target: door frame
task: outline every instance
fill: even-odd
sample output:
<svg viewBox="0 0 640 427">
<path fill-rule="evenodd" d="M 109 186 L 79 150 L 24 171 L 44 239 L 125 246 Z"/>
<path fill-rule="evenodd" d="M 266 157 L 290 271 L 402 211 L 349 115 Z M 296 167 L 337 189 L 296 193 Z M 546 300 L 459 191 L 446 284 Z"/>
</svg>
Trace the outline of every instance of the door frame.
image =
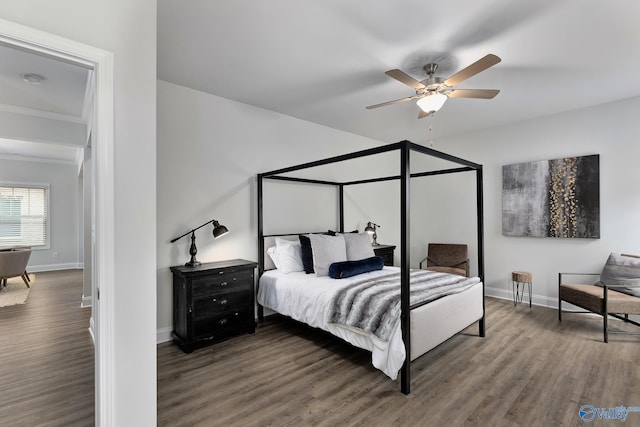
<svg viewBox="0 0 640 427">
<path fill-rule="evenodd" d="M 113 281 L 115 268 L 114 261 L 114 118 L 114 53 L 5 20 L 0 18 L 0 43 L 29 52 L 48 56 L 93 70 L 95 76 L 94 93 L 94 122 L 92 134 L 93 140 L 94 169 L 93 190 L 95 201 L 95 248 L 94 283 L 92 283 L 92 297 L 93 301 L 91 322 L 93 329 L 95 352 L 94 380 L 95 384 L 95 426 L 109 426 L 113 425 L 114 384 L 114 296 Z"/>
</svg>

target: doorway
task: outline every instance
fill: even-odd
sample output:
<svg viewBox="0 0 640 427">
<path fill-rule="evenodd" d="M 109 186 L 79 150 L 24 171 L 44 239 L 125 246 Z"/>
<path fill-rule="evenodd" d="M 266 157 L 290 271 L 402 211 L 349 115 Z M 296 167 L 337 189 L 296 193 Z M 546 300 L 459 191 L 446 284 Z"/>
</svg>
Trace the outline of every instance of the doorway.
<svg viewBox="0 0 640 427">
<path fill-rule="evenodd" d="M 114 176 L 113 153 L 114 144 L 113 135 L 114 128 L 113 109 L 114 87 L 113 82 L 113 53 L 1 19 L 0 20 L 0 44 L 34 54 L 52 58 L 91 70 L 95 77 L 92 93 L 94 108 L 91 136 L 93 161 L 93 191 L 95 224 L 92 244 L 95 250 L 92 286 L 92 311 L 90 325 L 94 339 L 95 351 L 95 403 L 96 425 L 110 425 L 113 399 L 111 356 L 113 352 L 113 290 L 109 284 L 113 283 L 114 261 L 114 233 L 113 188 Z"/>
</svg>

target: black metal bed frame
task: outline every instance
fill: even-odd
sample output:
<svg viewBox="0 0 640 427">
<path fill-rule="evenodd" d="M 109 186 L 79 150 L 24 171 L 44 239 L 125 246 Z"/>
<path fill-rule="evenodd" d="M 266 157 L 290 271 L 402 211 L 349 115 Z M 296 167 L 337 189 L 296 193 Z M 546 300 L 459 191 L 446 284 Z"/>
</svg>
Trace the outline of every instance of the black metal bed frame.
<svg viewBox="0 0 640 427">
<path fill-rule="evenodd" d="M 258 278 L 264 273 L 264 255 L 263 180 L 268 179 L 337 186 L 339 191 L 340 231 L 344 232 L 344 186 L 395 180 L 400 180 L 401 196 L 401 235 L 400 254 L 401 282 L 401 330 L 406 354 L 404 363 L 401 369 L 401 391 L 405 394 L 410 394 L 410 311 L 418 306 L 410 306 L 409 300 L 410 246 L 410 211 L 409 206 L 410 182 L 412 178 L 471 171 L 476 171 L 477 213 L 478 275 L 482 281 L 483 291 L 483 315 L 479 322 L 479 336 L 485 337 L 484 269 L 483 176 L 482 165 L 475 163 L 404 140 L 400 142 L 311 162 L 263 173 L 257 174 L 258 242 Z M 400 175 L 345 182 L 335 182 L 284 176 L 282 174 L 388 152 L 400 150 Z M 410 158 L 413 151 L 462 165 L 463 167 L 410 174 Z M 258 305 L 258 319 L 263 320 L 263 307 Z"/>
</svg>

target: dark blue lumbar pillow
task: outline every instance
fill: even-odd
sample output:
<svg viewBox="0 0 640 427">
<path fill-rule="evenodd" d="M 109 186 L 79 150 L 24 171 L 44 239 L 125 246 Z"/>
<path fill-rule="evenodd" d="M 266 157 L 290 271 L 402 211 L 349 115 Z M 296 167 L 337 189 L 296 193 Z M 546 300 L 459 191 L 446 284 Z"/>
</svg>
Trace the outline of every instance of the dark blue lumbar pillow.
<svg viewBox="0 0 640 427">
<path fill-rule="evenodd" d="M 305 273 L 309 274 L 314 273 L 313 262 L 313 254 L 310 240 L 308 236 L 304 235 L 299 235 L 299 240 L 301 244 L 301 256 L 304 269 Z"/>
<path fill-rule="evenodd" d="M 332 263 L 329 268 L 329 276 L 334 279 L 348 278 L 356 275 L 382 269 L 384 265 L 384 260 L 378 256 L 372 257 L 356 261 L 347 261 Z"/>
</svg>

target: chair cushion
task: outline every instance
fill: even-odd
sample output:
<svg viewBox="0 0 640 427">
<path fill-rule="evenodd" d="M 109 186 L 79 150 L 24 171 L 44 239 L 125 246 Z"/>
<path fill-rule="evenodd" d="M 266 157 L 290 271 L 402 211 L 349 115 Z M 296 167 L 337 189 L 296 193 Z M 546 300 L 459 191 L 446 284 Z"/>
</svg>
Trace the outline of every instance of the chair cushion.
<svg viewBox="0 0 640 427">
<path fill-rule="evenodd" d="M 455 266 L 464 262 L 467 261 L 468 255 L 468 249 L 466 244 L 458 244 L 428 243 L 428 261 L 427 266 L 429 267 L 433 264 L 440 266 Z"/>
<path fill-rule="evenodd" d="M 559 298 L 565 301 L 596 313 L 600 314 L 604 314 L 604 291 L 603 287 L 595 285 L 573 284 L 562 284 L 559 288 Z M 608 305 L 608 313 L 640 314 L 640 298 L 623 293 L 608 289 L 607 299 Z"/>
<path fill-rule="evenodd" d="M 616 291 L 640 297 L 640 257 L 611 253 L 600 275 L 600 284 L 604 284 L 608 286 L 615 285 L 634 285 L 637 287 L 616 287 Z"/>
<path fill-rule="evenodd" d="M 466 276 L 466 270 L 463 268 L 450 267 L 442 266 L 430 266 L 426 268 L 426 270 L 446 273 L 458 275 L 462 276 Z"/>
</svg>

